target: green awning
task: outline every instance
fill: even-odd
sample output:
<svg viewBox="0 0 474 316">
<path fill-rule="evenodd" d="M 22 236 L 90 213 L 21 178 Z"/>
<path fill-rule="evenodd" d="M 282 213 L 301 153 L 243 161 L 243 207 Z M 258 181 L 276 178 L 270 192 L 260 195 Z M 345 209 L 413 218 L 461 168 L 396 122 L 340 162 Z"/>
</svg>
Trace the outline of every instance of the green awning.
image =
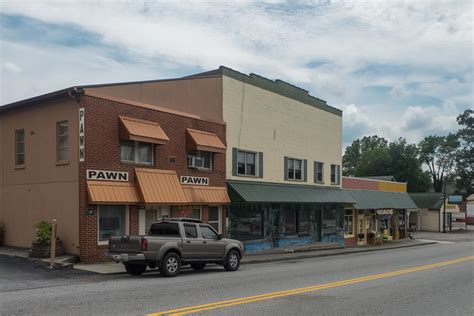
<svg viewBox="0 0 474 316">
<path fill-rule="evenodd" d="M 339 188 L 323 188 L 315 186 L 291 184 L 282 184 L 246 181 L 227 181 L 229 189 L 229 194 L 232 202 L 237 202 L 241 201 L 259 203 L 343 203 L 352 204 L 356 201 L 348 194 Z"/>
<path fill-rule="evenodd" d="M 416 205 L 407 193 L 403 192 L 388 192 L 369 190 L 358 190 L 344 189 L 356 202 L 354 206 L 355 209 L 417 209 Z"/>
</svg>

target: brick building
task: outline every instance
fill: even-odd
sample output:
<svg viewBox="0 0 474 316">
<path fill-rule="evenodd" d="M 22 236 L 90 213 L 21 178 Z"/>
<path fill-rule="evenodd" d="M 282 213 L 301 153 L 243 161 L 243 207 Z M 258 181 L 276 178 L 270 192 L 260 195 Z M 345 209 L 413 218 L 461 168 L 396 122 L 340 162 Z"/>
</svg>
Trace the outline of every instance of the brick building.
<svg viewBox="0 0 474 316">
<path fill-rule="evenodd" d="M 34 237 L 33 225 L 42 220 L 58 219 L 60 237 L 67 252 L 79 254 L 83 263 L 104 261 L 109 235 L 145 234 L 151 222 L 162 217 L 196 217 L 208 222 L 220 233 L 225 233 L 226 206 L 229 202 L 225 185 L 225 139 L 226 127 L 222 120 L 210 119 L 154 105 L 102 95 L 86 87 L 75 87 L 0 107 L 0 222 L 5 224 L 5 245 L 29 247 Z"/>
</svg>

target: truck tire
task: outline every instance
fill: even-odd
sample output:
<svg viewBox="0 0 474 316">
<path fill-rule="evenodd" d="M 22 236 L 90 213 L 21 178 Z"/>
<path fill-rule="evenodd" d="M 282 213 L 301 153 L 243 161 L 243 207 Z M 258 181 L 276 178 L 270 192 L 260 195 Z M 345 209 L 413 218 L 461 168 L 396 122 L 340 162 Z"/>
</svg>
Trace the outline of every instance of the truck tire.
<svg viewBox="0 0 474 316">
<path fill-rule="evenodd" d="M 137 276 L 141 275 L 146 271 L 147 267 L 146 265 L 135 264 L 125 263 L 124 265 L 127 273 L 128 273 L 131 275 Z"/>
<path fill-rule="evenodd" d="M 235 271 L 239 269 L 240 263 L 240 257 L 239 253 L 235 250 L 230 250 L 225 259 L 224 266 L 225 270 L 228 271 Z"/>
<path fill-rule="evenodd" d="M 160 273 L 166 277 L 174 277 L 179 274 L 181 266 L 181 261 L 179 255 L 174 252 L 168 252 L 170 253 L 166 254 L 162 262 L 160 269 Z"/>
<path fill-rule="evenodd" d="M 206 264 L 207 263 L 193 263 L 189 265 L 195 270 L 203 270 L 205 268 Z"/>
</svg>

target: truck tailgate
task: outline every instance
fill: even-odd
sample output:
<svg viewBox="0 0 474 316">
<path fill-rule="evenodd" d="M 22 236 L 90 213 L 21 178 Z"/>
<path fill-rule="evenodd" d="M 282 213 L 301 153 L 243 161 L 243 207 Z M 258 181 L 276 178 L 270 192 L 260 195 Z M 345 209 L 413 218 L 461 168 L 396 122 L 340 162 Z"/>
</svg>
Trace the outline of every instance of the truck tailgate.
<svg viewBox="0 0 474 316">
<path fill-rule="evenodd" d="M 141 252 L 141 242 L 142 236 L 132 236 L 126 235 L 124 236 L 114 236 L 109 239 L 109 252 L 124 253 L 137 253 Z"/>
</svg>

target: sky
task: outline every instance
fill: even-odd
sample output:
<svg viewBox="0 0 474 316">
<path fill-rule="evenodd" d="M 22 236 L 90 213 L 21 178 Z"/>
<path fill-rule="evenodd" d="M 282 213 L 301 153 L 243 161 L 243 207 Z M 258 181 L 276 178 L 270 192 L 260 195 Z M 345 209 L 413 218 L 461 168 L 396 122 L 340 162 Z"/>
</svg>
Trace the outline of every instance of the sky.
<svg viewBox="0 0 474 316">
<path fill-rule="evenodd" d="M 355 139 L 368 135 L 378 135 L 392 141 L 404 136 L 409 142 L 417 142 L 427 135 L 444 135 L 457 129 L 456 117 L 466 109 L 474 107 L 473 52 L 473 2 L 469 0 L 364 1 L 99 1 L 0 0 L 0 105 L 76 85 L 126 81 L 174 78 L 214 69 L 223 65 L 245 73 L 255 73 L 271 79 L 280 79 L 309 90 L 310 94 L 324 100 L 343 111 L 343 145 L 347 146 Z"/>
</svg>

